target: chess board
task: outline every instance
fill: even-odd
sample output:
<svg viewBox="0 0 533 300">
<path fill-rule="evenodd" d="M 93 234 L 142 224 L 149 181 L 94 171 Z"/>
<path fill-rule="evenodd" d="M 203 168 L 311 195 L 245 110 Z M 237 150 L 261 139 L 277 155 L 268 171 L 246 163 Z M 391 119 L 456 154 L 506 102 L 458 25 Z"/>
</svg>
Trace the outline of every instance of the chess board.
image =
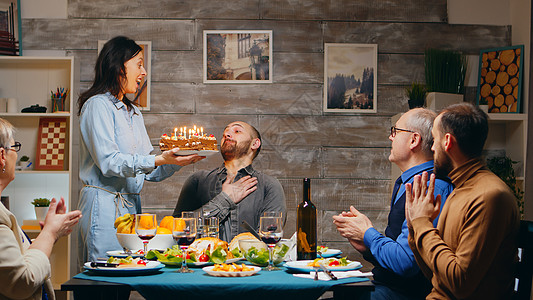
<svg viewBox="0 0 533 300">
<path fill-rule="evenodd" d="M 67 118 L 40 118 L 39 124 L 38 143 L 36 158 L 36 162 L 35 170 L 64 170 L 64 164 L 66 152 L 65 150 L 67 133 Z"/>
</svg>

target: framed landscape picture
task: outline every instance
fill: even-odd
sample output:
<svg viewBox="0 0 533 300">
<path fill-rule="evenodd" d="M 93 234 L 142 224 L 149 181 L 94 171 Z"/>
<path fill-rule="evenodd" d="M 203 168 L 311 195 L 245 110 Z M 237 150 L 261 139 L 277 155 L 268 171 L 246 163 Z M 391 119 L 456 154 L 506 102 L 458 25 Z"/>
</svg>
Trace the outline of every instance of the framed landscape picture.
<svg viewBox="0 0 533 300">
<path fill-rule="evenodd" d="M 272 30 L 249 30 L 245 31 L 229 30 L 224 31 L 210 30 L 204 30 L 203 35 L 203 82 L 206 83 L 272 83 Z"/>
<path fill-rule="evenodd" d="M 523 66 L 523 57 L 524 45 L 514 46 L 481 50 L 479 60 L 479 70 L 477 96 L 477 105 L 487 105 L 489 113 L 521 113 L 522 74 Z"/>
<path fill-rule="evenodd" d="M 349 113 L 377 113 L 377 44 L 351 44 L 325 43 L 324 71 L 324 93 L 323 106 L 324 112 Z"/>
<path fill-rule="evenodd" d="M 140 109 L 144 111 L 150 111 L 151 85 L 151 41 L 135 41 L 142 49 L 143 56 L 144 62 L 144 67 L 147 73 L 144 79 L 141 83 L 141 88 L 134 94 L 127 94 L 127 97 L 134 102 L 138 104 Z M 98 40 L 98 53 L 100 52 L 104 45 L 108 41 L 104 40 Z"/>
</svg>

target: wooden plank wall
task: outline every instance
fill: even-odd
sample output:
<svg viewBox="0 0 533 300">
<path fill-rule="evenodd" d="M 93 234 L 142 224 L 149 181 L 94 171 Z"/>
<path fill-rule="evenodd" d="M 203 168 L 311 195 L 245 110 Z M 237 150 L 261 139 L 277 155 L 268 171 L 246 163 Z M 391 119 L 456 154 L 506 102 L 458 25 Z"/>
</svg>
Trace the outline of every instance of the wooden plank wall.
<svg viewBox="0 0 533 300">
<path fill-rule="evenodd" d="M 23 43 L 26 50 L 65 50 L 81 63 L 81 90 L 87 89 L 93 77 L 93 68 L 97 53 L 97 41 L 109 39 L 117 35 L 125 35 L 137 40 L 152 41 L 152 111 L 144 113 L 147 129 L 155 146 L 161 133 L 169 132 L 176 126 L 198 124 L 219 138 L 225 125 L 236 120 L 243 120 L 257 127 L 264 137 L 264 147 L 255 164 L 257 168 L 278 178 L 285 189 L 289 211 L 284 235 L 289 236 L 295 231 L 296 207 L 301 198 L 301 178 L 312 177 L 312 198 L 319 209 L 319 239 L 321 244 L 340 249 L 352 259 L 361 258 L 334 229 L 331 217 L 353 205 L 369 216 L 379 231 L 386 227 L 391 183 L 388 133 L 391 116 L 408 109 L 404 88 L 413 81 L 424 81 L 423 52 L 427 47 L 461 50 L 468 54 L 477 54 L 479 49 L 510 45 L 511 38 L 509 26 L 448 25 L 446 0 L 348 0 L 326 1 L 298 0 L 245 0 L 223 1 L 201 0 L 146 0 L 142 1 L 120 0 L 68 0 L 68 19 L 23 19 Z M 202 83 L 202 30 L 226 30 L 230 29 L 258 30 L 265 29 L 273 30 L 273 83 L 266 85 L 207 85 Z M 324 43 L 378 43 L 378 102 L 376 114 L 327 114 L 322 111 Z M 186 167 L 170 179 L 160 183 L 146 183 L 142 193 L 144 210 L 167 216 L 173 210 L 183 182 L 194 170 L 215 168 L 221 164 L 221 157 L 215 156 L 193 166 Z M 465 98 L 473 100 L 475 88 L 468 88 Z"/>
</svg>

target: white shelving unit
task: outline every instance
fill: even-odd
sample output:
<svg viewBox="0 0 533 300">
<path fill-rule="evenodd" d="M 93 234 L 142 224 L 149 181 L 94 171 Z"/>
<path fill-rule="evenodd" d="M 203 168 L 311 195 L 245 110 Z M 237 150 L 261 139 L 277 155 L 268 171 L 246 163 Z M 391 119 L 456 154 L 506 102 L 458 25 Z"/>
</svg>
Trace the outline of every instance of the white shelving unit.
<svg viewBox="0 0 533 300">
<path fill-rule="evenodd" d="M 35 165 L 37 151 L 39 123 L 40 118 L 46 117 L 53 118 L 65 118 L 67 122 L 67 135 L 65 145 L 65 157 L 63 170 L 54 171 L 38 170 L 30 170 L 16 171 L 15 180 L 3 191 L 2 196 L 10 196 L 10 209 L 15 215 L 21 227 L 24 220 L 36 219 L 31 201 L 35 198 L 43 197 L 50 198 L 64 198 L 67 205 L 67 210 L 70 210 L 71 190 L 73 183 L 73 137 L 72 133 L 74 114 L 73 99 L 73 91 L 78 91 L 79 71 L 75 66 L 73 57 L 16 57 L 0 56 L 0 98 L 17 98 L 18 113 L 7 113 L 5 107 L 0 107 L 0 117 L 6 119 L 16 127 L 15 140 L 21 142 L 22 148 L 18 154 L 19 158 L 26 154 Z M 66 237 L 57 242 L 51 257 L 52 269 L 52 280 L 55 289 L 60 289 L 60 284 L 70 279 L 70 237 Z M 65 112 L 59 113 L 51 113 L 51 91 L 55 91 L 59 87 L 68 88 Z M 22 109 L 36 104 L 47 107 L 47 113 L 19 113 Z M 32 237 L 38 236 L 39 230 L 31 230 L 27 233 Z"/>
<path fill-rule="evenodd" d="M 495 113 L 489 114 L 489 135 L 485 147 L 486 149 L 495 150 L 501 150 L 514 161 L 518 162 L 514 167 L 516 176 L 519 181 L 524 181 L 525 171 L 524 167 L 526 159 L 527 147 L 527 114 Z"/>
</svg>

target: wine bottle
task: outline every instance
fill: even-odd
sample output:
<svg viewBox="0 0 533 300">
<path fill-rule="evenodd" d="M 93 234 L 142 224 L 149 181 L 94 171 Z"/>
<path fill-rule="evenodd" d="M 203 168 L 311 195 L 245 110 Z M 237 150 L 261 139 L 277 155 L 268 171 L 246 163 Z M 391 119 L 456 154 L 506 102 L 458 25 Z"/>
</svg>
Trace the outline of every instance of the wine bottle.
<svg viewBox="0 0 533 300">
<path fill-rule="evenodd" d="M 310 178 L 304 178 L 303 183 L 303 201 L 298 205 L 297 212 L 297 260 L 308 260 L 315 259 L 317 255 L 317 211 L 315 206 L 311 201 Z"/>
</svg>

